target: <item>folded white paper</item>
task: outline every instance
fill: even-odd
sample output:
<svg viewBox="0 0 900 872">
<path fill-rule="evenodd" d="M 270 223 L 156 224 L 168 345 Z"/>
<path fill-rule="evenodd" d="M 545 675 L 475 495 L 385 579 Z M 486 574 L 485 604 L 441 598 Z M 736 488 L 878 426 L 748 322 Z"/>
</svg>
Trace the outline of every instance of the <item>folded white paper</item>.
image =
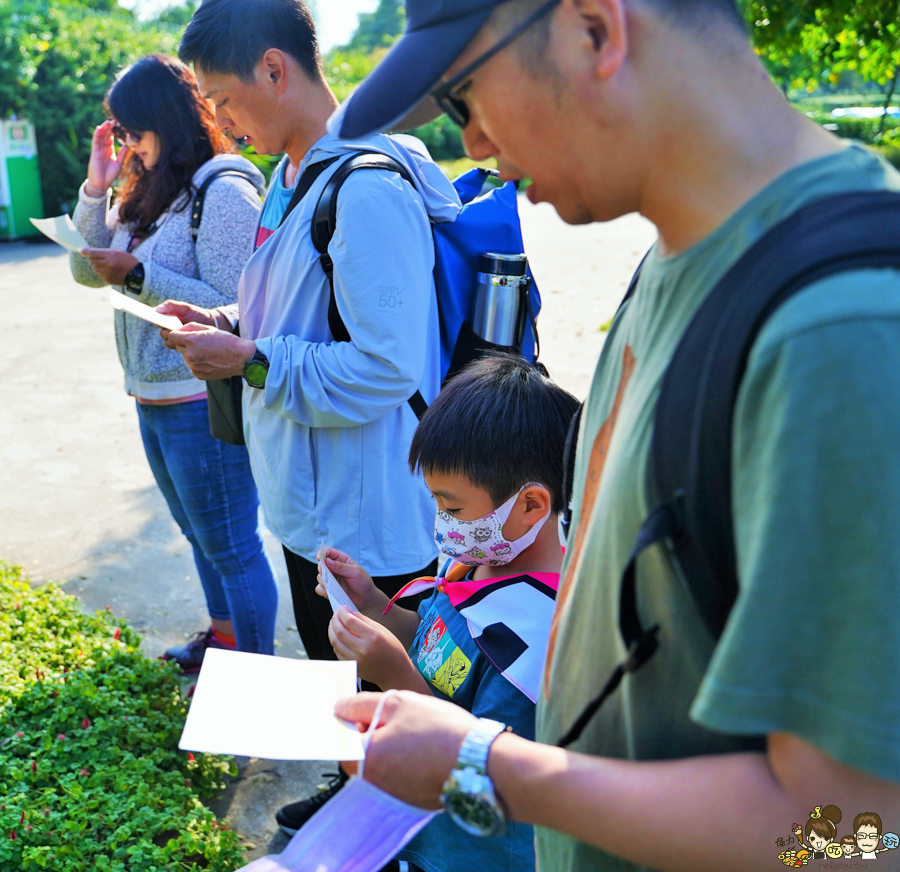
<svg viewBox="0 0 900 872">
<path fill-rule="evenodd" d="M 31 223 L 42 233 L 53 241 L 70 251 L 79 252 L 90 247 L 76 228 L 68 214 L 52 218 L 40 219 L 30 218 Z"/>
<path fill-rule="evenodd" d="M 155 309 L 112 289 L 110 293 L 110 302 L 115 309 L 121 310 L 163 328 L 174 330 L 180 329 L 184 324 L 175 316 L 159 313 Z"/>
<path fill-rule="evenodd" d="M 337 719 L 333 712 L 337 701 L 356 693 L 356 663 L 351 661 L 315 661 L 290 659 L 210 648 L 206 651 L 179 746 L 183 750 L 256 757 L 274 760 L 358 760 L 364 757 L 362 737 L 356 728 Z"/>
<path fill-rule="evenodd" d="M 325 589 L 333 612 L 336 612 L 340 606 L 345 606 L 352 612 L 358 612 L 359 610 L 324 562 L 324 547 L 320 547 L 318 555 L 318 560 L 323 586 Z"/>
</svg>

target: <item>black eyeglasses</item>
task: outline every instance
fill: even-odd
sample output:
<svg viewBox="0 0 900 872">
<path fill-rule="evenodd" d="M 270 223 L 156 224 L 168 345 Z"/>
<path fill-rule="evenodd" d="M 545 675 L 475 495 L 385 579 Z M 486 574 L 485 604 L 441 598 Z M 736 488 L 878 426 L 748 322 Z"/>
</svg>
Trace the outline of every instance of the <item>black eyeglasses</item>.
<svg viewBox="0 0 900 872">
<path fill-rule="evenodd" d="M 112 129 L 113 136 L 124 145 L 128 145 L 129 137 L 136 144 L 140 141 L 143 135 L 143 132 L 135 133 L 128 130 L 118 123 L 116 123 Z"/>
<path fill-rule="evenodd" d="M 463 129 L 471 119 L 468 107 L 464 100 L 453 92 L 458 90 L 471 76 L 479 68 L 523 34 L 535 23 L 553 10 L 562 0 L 551 0 L 539 8 L 529 17 L 510 32 L 507 36 L 449 80 L 432 91 L 430 95 L 437 105 L 458 125 Z"/>
</svg>

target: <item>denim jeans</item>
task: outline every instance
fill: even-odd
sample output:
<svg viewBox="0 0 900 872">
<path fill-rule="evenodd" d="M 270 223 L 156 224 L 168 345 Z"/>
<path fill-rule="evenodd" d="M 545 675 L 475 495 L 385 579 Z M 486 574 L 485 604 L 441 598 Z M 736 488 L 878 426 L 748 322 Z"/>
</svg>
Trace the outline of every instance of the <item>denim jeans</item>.
<svg viewBox="0 0 900 872">
<path fill-rule="evenodd" d="M 265 552 L 258 522 L 258 497 L 245 448 L 224 443 L 210 436 L 206 400 L 166 405 L 137 405 L 140 429 L 148 461 L 173 516 L 190 543 L 211 618 L 233 621 L 238 650 L 274 655 L 274 633 L 277 604 L 277 588 L 272 567 Z"/>
</svg>

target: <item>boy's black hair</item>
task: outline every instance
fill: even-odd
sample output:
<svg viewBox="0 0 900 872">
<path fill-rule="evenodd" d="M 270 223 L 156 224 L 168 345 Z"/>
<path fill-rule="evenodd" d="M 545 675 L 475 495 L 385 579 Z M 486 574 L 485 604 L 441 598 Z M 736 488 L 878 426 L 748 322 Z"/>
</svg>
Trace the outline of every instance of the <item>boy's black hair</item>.
<svg viewBox="0 0 900 872">
<path fill-rule="evenodd" d="M 576 398 L 552 382 L 542 366 L 529 364 L 516 354 L 493 353 L 469 365 L 443 389 L 424 415 L 413 437 L 409 455 L 409 465 L 412 472 L 460 474 L 489 494 L 496 508 L 528 482 L 537 482 L 546 486 L 552 495 L 554 512 L 563 510 L 563 457 L 568 427 L 580 403 Z"/>
<path fill-rule="evenodd" d="M 211 73 L 235 75 L 249 82 L 263 54 L 269 49 L 279 49 L 295 59 L 311 79 L 320 77 L 320 55 L 314 21 L 304 0 L 203 0 L 184 32 L 179 49 L 180 60 Z"/>
</svg>

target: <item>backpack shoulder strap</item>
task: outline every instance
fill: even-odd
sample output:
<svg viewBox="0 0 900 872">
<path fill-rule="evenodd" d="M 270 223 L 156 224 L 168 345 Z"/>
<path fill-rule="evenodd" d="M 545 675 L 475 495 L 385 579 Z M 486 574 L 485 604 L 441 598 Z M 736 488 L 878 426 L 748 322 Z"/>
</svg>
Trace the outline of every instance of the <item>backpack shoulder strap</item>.
<svg viewBox="0 0 900 872">
<path fill-rule="evenodd" d="M 650 545 L 665 543 L 677 566 L 680 577 L 714 639 L 721 636 L 739 590 L 731 503 L 733 414 L 735 403 L 752 346 L 768 319 L 790 297 L 819 280 L 838 273 L 867 268 L 900 268 L 900 194 L 889 192 L 844 193 L 823 199 L 801 208 L 774 227 L 744 253 L 706 297 L 682 337 L 666 370 L 657 402 L 651 451 L 651 470 L 656 505 L 642 525 L 621 579 L 619 627 L 628 654 L 558 744 L 565 747 L 576 741 L 591 718 L 629 672 L 636 672 L 657 650 L 659 625 L 644 629 L 637 609 L 636 570 L 638 556 Z"/>
<path fill-rule="evenodd" d="M 732 439 L 734 407 L 753 343 L 772 314 L 793 295 L 827 276 L 860 268 L 900 267 L 900 194 L 884 192 L 838 194 L 806 205 L 769 231 L 734 264 L 702 304 L 682 338 L 664 376 L 656 409 L 651 462 L 656 500 L 670 505 L 678 528 L 672 551 L 713 638 L 720 638 L 739 589 L 732 514 Z"/>
<path fill-rule="evenodd" d="M 336 341 L 350 341 L 350 335 L 339 313 L 334 292 L 333 275 L 333 263 L 328 253 L 328 248 L 336 229 L 338 194 L 345 181 L 355 171 L 366 169 L 379 169 L 396 172 L 409 183 L 413 184 L 411 177 L 405 167 L 393 158 L 377 152 L 357 152 L 354 156 L 342 163 L 327 182 L 316 205 L 311 232 L 314 246 L 319 253 L 321 265 L 328 279 L 330 288 L 330 297 L 328 319 L 331 332 Z"/>
<path fill-rule="evenodd" d="M 255 180 L 247 173 L 235 168 L 226 168 L 212 172 L 201 184 L 194 194 L 192 203 L 190 228 L 192 240 L 196 241 L 202 219 L 206 193 L 213 182 L 218 179 L 226 176 L 244 179 L 260 194 L 260 190 Z"/>
<path fill-rule="evenodd" d="M 309 191 L 314 183 L 326 168 L 332 165 L 338 158 L 334 157 L 329 159 L 309 165 L 301 176 L 296 182 L 293 194 L 279 222 L 279 227 L 283 224 Z"/>
<path fill-rule="evenodd" d="M 355 171 L 367 169 L 379 169 L 397 173 L 414 188 L 414 183 L 407 169 L 396 160 L 379 152 L 369 152 L 361 151 L 342 163 L 327 182 L 316 205 L 311 232 L 313 244 L 320 256 L 320 262 L 329 282 L 330 295 L 328 313 L 328 325 L 336 342 L 350 341 L 351 337 L 337 307 L 333 276 L 333 263 L 328 253 L 328 247 L 336 230 L 338 194 L 345 181 Z M 420 392 L 416 392 L 408 401 L 417 418 L 421 419 L 428 407 Z"/>
</svg>

